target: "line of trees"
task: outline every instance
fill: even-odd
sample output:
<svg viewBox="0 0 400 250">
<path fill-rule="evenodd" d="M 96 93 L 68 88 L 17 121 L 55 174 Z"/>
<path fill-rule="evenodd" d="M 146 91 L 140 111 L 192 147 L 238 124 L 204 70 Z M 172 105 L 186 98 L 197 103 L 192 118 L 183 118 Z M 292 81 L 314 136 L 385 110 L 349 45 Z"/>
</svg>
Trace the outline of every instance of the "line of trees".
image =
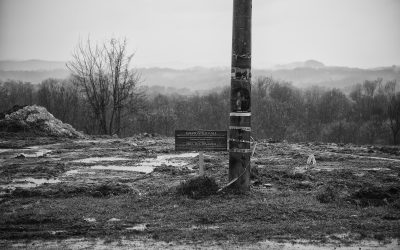
<svg viewBox="0 0 400 250">
<path fill-rule="evenodd" d="M 395 81 L 382 82 L 382 79 L 356 84 L 351 92 L 347 94 L 338 89 L 326 89 L 315 87 L 304 89 L 295 88 L 289 82 L 281 82 L 265 77 L 256 80 L 252 87 L 252 119 L 253 137 L 258 138 L 270 138 L 274 140 L 303 141 L 317 141 L 343 143 L 372 144 L 399 144 L 400 136 L 400 93 Z M 132 90 L 135 94 L 125 106 L 119 122 L 111 121 L 112 113 L 117 111 L 112 104 L 108 105 L 106 110 L 108 122 L 107 131 L 99 121 L 100 117 L 94 111 L 91 103 L 89 102 L 74 78 L 64 80 L 48 79 L 37 85 L 13 81 L 0 82 L 0 103 L 1 111 L 9 109 L 15 104 L 22 105 L 38 104 L 45 107 L 56 117 L 89 134 L 111 134 L 116 133 L 120 136 L 130 136 L 137 133 L 156 133 L 169 136 L 173 136 L 175 129 L 205 129 L 226 130 L 228 126 L 230 91 L 228 87 L 222 91 L 205 95 L 184 96 L 180 95 L 158 95 L 153 98 L 145 98 L 137 86 Z"/>
<path fill-rule="evenodd" d="M 389 81 L 384 84 L 381 78 L 373 81 L 365 81 L 361 84 L 356 84 L 351 92 L 347 95 L 338 89 L 325 89 L 314 87 L 303 90 L 295 88 L 289 83 L 277 82 L 270 78 L 259 78 L 253 86 L 253 111 L 254 117 L 253 121 L 255 133 L 261 137 L 271 137 L 279 140 L 286 139 L 294 141 L 318 141 L 367 144 L 379 143 L 383 144 L 398 143 L 400 126 L 399 120 L 400 116 L 400 93 L 396 91 L 396 81 Z"/>
</svg>

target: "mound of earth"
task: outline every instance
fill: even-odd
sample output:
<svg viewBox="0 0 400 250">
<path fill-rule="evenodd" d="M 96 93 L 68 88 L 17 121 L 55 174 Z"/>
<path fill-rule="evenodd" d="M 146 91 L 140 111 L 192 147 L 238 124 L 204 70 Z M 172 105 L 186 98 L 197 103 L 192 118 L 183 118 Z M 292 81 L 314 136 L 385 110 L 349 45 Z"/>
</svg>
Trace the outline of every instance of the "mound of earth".
<svg viewBox="0 0 400 250">
<path fill-rule="evenodd" d="M 71 125 L 64 123 L 55 117 L 43 107 L 34 105 L 32 106 L 27 106 L 18 108 L 14 108 L 9 112 L 5 113 L 4 117 L 0 118 L 0 131 L 7 132 L 18 132 L 31 133 L 43 136 L 70 137 L 68 138 L 83 138 L 86 136 L 84 134 L 75 130 Z"/>
</svg>

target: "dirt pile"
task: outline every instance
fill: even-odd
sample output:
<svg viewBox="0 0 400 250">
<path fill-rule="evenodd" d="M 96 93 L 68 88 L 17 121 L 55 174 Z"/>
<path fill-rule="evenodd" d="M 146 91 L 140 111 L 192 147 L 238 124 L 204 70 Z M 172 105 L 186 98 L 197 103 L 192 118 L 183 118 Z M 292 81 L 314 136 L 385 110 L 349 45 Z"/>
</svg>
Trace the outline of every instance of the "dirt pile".
<svg viewBox="0 0 400 250">
<path fill-rule="evenodd" d="M 0 120 L 0 131 L 7 132 L 20 132 L 31 133 L 43 136 L 70 137 L 68 138 L 83 138 L 86 136 L 84 134 L 75 130 L 71 125 L 64 123 L 56 118 L 43 107 L 34 105 L 32 106 L 26 106 L 12 112 L 6 112 L 3 119 Z"/>
</svg>

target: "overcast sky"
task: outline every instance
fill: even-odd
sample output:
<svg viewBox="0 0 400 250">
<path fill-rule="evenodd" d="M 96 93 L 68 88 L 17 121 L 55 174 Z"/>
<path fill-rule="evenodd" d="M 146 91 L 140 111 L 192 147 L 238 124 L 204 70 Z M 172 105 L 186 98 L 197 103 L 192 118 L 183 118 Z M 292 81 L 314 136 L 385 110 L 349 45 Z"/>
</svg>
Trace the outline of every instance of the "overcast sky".
<svg viewBox="0 0 400 250">
<path fill-rule="evenodd" d="M 92 40 L 100 41 L 112 37 L 127 37 L 130 50 L 136 53 L 134 60 L 136 66 L 186 67 L 199 66 L 230 66 L 232 19 L 232 0 L 0 0 L 0 60 L 14 60 L 37 59 L 65 61 L 71 59 L 71 52 L 80 39 L 86 39 L 89 35 Z M 310 59 L 318 60 L 328 65 L 360 67 L 365 68 L 381 66 L 400 65 L 400 0 L 253 0 L 253 67 L 257 68 Z"/>
</svg>

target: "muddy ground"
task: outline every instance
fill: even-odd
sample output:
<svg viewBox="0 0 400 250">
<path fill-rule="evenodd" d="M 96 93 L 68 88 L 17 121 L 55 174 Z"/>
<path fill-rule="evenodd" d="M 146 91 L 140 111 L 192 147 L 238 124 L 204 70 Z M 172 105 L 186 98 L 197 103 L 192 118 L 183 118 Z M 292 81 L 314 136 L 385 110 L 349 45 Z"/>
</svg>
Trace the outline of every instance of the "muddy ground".
<svg viewBox="0 0 400 250">
<path fill-rule="evenodd" d="M 181 183 L 197 176 L 198 170 L 198 157 L 196 152 L 184 154 L 174 152 L 174 138 L 145 135 L 122 139 L 114 138 L 95 138 L 84 140 L 75 140 L 28 136 L 21 137 L 3 134 L 0 143 L 0 248 L 54 248 L 63 247 L 75 249 L 83 247 L 105 249 L 114 247 L 123 248 L 174 248 L 178 249 L 195 248 L 291 248 L 300 249 L 342 247 L 360 247 L 398 249 L 400 234 L 400 148 L 388 146 L 364 146 L 310 143 L 269 143 L 265 141 L 258 141 L 252 161 L 252 185 L 249 193 L 236 193 L 226 190 L 211 196 L 192 198 L 178 193 L 177 188 Z M 218 153 L 205 153 L 206 175 L 214 178 L 220 187 L 228 183 L 228 152 Z M 316 164 L 307 164 L 307 160 L 311 154 L 315 156 Z"/>
</svg>

